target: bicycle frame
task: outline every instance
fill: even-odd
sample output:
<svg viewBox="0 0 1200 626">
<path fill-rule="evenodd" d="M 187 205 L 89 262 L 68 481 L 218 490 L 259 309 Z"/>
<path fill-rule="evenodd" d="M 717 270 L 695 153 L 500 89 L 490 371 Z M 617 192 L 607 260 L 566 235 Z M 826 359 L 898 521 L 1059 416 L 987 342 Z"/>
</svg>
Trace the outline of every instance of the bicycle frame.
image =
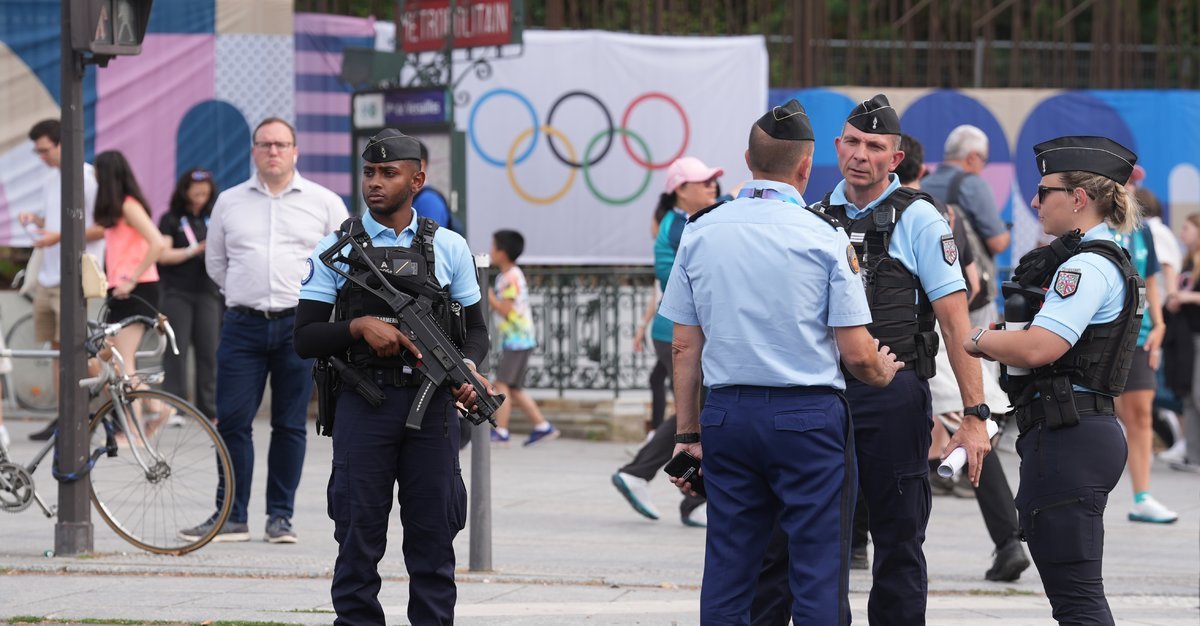
<svg viewBox="0 0 1200 626">
<path fill-rule="evenodd" d="M 113 454 L 116 449 L 111 439 L 114 425 L 127 437 L 137 437 L 144 445 L 145 456 L 138 450 L 144 446 L 128 446 L 132 456 L 151 482 L 156 478 L 156 470 L 166 461 L 150 441 L 139 419 L 131 419 L 126 410 L 128 403 L 125 395 L 138 384 L 125 370 L 125 361 L 113 345 L 105 345 L 94 353 L 101 370 L 97 376 L 80 380 L 78 385 L 88 390 L 89 396 L 94 398 L 107 388 L 116 424 L 106 426 L 109 440 L 104 447 L 93 451 L 85 468 L 64 477 L 55 476 L 61 480 L 76 480 L 86 475 L 101 454 Z M 134 323 L 143 323 L 155 329 L 159 339 L 155 350 L 135 353 L 139 356 L 154 357 L 161 355 L 169 344 L 174 353 L 178 354 L 173 331 L 165 316 L 159 315 L 157 319 L 140 316 L 127 318 L 116 324 L 100 325 L 89 321 L 94 329 L 86 341 L 89 347 L 102 344 L 105 339 L 116 335 L 121 329 Z M 45 502 L 36 489 L 32 476 L 40 464 L 55 447 L 57 436 L 55 432 L 44 446 L 24 468 L 31 478 L 30 488 L 33 498 L 48 519 L 56 514 L 56 507 Z M 0 356 L 32 357 L 59 356 L 58 350 L 2 350 Z M 0 447 L 0 463 L 12 463 L 6 450 Z M 0 487 L 13 492 L 13 487 L 0 475 Z M 152 377 L 146 377 L 152 383 Z"/>
</svg>

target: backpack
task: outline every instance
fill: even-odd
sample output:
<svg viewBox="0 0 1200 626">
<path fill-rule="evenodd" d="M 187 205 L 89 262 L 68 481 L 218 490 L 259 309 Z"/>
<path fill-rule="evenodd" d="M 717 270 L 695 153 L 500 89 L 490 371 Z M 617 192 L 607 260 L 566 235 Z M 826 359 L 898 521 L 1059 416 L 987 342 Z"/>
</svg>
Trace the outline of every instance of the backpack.
<svg viewBox="0 0 1200 626">
<path fill-rule="evenodd" d="M 969 310 L 974 311 L 994 301 L 997 296 L 998 279 L 995 260 L 992 253 L 975 229 L 970 212 L 962 210 L 959 197 L 962 184 L 968 173 L 961 171 L 955 174 L 949 185 L 945 202 L 951 212 L 966 219 L 962 220 L 967 239 L 975 253 L 974 259 L 980 279 L 980 291 L 972 297 L 968 305 Z"/>
</svg>

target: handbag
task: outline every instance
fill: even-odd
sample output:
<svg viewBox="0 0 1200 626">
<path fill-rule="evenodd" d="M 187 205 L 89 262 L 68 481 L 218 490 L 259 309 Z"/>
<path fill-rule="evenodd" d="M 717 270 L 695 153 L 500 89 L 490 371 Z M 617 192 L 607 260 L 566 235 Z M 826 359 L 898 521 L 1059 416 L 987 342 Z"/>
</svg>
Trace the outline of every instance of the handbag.
<svg viewBox="0 0 1200 626">
<path fill-rule="evenodd" d="M 82 288 L 84 297 L 88 299 L 97 298 L 103 298 L 107 297 L 108 284 L 105 274 L 97 258 L 92 253 L 83 253 L 81 257 L 81 268 Z"/>
</svg>

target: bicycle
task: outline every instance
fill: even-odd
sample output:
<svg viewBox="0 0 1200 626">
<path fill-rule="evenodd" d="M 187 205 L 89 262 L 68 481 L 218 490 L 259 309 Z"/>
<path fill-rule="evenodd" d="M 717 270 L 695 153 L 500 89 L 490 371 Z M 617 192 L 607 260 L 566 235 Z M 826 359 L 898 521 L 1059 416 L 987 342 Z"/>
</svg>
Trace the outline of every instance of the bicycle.
<svg viewBox="0 0 1200 626">
<path fill-rule="evenodd" d="M 161 382 L 162 372 L 125 371 L 123 358 L 106 340 L 136 322 L 155 329 L 159 343 L 152 354 L 161 355 L 168 344 L 176 351 L 174 335 L 164 315 L 155 319 L 137 315 L 109 325 L 90 321 L 87 350 L 100 366 L 99 375 L 79 381 L 94 400 L 107 390 L 109 399 L 90 417 L 90 457 L 82 468 L 63 475 L 57 471 L 56 435 L 25 465 L 16 464 L 0 447 L 0 509 L 16 514 L 36 503 L 48 519 L 56 514 L 56 508 L 47 504 L 37 492 L 32 474 L 51 451 L 56 451 L 52 472 L 61 483 L 88 478 L 94 509 L 115 533 L 135 546 L 156 554 L 182 555 L 203 547 L 214 537 L 231 512 L 233 499 L 232 468 L 228 452 L 213 424 L 188 402 L 166 392 L 137 388 L 143 385 Z M 177 531 L 213 514 L 214 496 L 223 485 L 225 496 L 217 500 L 217 522 L 209 533 L 192 541 L 178 536 Z M 182 420 L 170 420 L 174 414 Z"/>
</svg>

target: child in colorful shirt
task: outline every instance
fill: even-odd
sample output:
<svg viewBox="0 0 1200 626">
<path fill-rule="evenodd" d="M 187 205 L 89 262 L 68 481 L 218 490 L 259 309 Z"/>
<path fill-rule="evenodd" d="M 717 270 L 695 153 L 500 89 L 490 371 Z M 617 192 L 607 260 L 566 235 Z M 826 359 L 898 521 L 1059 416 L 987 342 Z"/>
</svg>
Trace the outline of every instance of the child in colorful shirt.
<svg viewBox="0 0 1200 626">
<path fill-rule="evenodd" d="M 551 440 L 559 436 L 559 431 L 543 417 L 535 401 L 522 390 L 531 352 L 537 345 L 528 298 L 528 291 L 524 275 L 515 262 L 524 249 L 524 237 L 514 230 L 501 230 L 494 233 L 491 258 L 500 271 L 493 290 L 488 294 L 489 305 L 500 319 L 497 328 L 501 337 L 501 360 L 493 381 L 499 392 L 506 395 L 510 402 L 505 402 L 496 413 L 497 428 L 492 431 L 492 442 L 507 443 L 509 439 L 508 425 L 512 403 L 516 404 L 533 421 L 534 429 L 523 445 L 528 446 L 540 441 Z"/>
</svg>

